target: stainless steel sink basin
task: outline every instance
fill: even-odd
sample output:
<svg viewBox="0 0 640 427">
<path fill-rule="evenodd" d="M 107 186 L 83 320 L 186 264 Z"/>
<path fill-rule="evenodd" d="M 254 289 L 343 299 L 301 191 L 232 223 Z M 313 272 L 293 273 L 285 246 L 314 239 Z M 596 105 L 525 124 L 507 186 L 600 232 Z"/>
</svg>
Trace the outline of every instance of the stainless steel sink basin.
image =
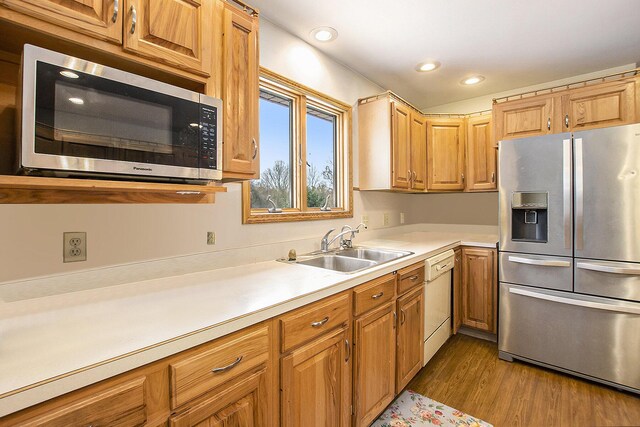
<svg viewBox="0 0 640 427">
<path fill-rule="evenodd" d="M 353 273 L 398 259 L 413 254 L 413 252 L 374 248 L 354 247 L 356 248 L 340 249 L 325 253 L 313 253 L 301 256 L 296 261 L 288 261 L 284 259 L 280 259 L 277 261 L 306 265 L 314 267 L 322 268 L 344 273 Z"/>
<path fill-rule="evenodd" d="M 321 255 L 316 257 L 298 261 L 295 263 L 328 269 L 341 272 L 354 272 L 371 267 L 377 264 L 375 261 L 355 258 L 332 255 Z"/>
<path fill-rule="evenodd" d="M 351 257 L 355 258 L 375 261 L 377 263 L 384 263 L 412 254 L 412 252 L 404 251 L 398 251 L 383 249 L 367 248 L 358 247 L 354 248 L 339 250 L 336 254 L 340 256 Z"/>
</svg>

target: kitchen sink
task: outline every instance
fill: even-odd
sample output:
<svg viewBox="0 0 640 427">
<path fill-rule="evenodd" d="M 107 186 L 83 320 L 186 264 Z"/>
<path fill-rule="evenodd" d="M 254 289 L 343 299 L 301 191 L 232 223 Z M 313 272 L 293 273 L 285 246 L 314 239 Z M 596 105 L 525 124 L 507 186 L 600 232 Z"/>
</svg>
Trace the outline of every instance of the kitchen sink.
<svg viewBox="0 0 640 427">
<path fill-rule="evenodd" d="M 336 254 L 340 256 L 349 257 L 374 261 L 377 263 L 384 263 L 412 254 L 412 252 L 404 251 L 398 251 L 382 249 L 367 248 L 361 247 L 354 248 L 350 248 L 339 250 Z"/>
<path fill-rule="evenodd" d="M 368 268 L 377 265 L 375 261 L 350 257 L 346 257 L 329 254 L 327 255 L 322 255 L 312 258 L 298 261 L 295 263 L 306 265 L 342 272 L 353 272 Z"/>
<path fill-rule="evenodd" d="M 357 247 L 353 248 L 341 249 L 323 253 L 313 253 L 306 255 L 300 256 L 297 260 L 291 261 L 280 259 L 278 261 L 311 266 L 335 271 L 345 273 L 353 273 L 398 259 L 412 254 L 414 252 L 372 248 Z"/>
</svg>

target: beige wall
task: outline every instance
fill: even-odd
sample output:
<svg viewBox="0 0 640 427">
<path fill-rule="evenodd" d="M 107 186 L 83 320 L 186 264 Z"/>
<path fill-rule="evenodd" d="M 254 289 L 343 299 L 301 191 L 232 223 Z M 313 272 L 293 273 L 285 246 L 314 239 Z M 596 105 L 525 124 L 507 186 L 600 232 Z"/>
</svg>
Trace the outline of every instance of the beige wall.
<svg viewBox="0 0 640 427">
<path fill-rule="evenodd" d="M 498 226 L 498 193 L 493 191 L 488 193 L 447 193 L 415 195 L 411 200 L 408 221 L 414 223 L 453 224 L 488 225 Z"/>
</svg>

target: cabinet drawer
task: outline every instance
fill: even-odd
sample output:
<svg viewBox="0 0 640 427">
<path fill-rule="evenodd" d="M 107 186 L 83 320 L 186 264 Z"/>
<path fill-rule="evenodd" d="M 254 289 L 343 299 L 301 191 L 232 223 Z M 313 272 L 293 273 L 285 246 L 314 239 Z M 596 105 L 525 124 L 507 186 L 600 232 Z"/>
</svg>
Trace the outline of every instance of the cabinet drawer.
<svg viewBox="0 0 640 427">
<path fill-rule="evenodd" d="M 144 389 L 145 377 L 139 377 L 100 392 L 93 396 L 78 400 L 58 408 L 47 410 L 43 415 L 23 421 L 18 421 L 16 425 L 9 421 L 7 425 L 15 425 L 35 427 L 40 426 L 52 427 L 57 426 L 84 425 L 133 426 L 140 426 L 146 423 L 147 417 Z"/>
<path fill-rule="evenodd" d="M 247 371 L 262 364 L 267 363 L 269 355 L 269 330 L 267 325 L 251 332 L 243 332 L 221 342 L 216 340 L 204 349 L 183 359 L 170 363 L 171 381 L 171 404 L 173 409 L 193 399 Z"/>
<path fill-rule="evenodd" d="M 294 347 L 310 340 L 340 325 L 349 323 L 349 293 L 343 293 L 308 305 L 283 316 L 280 319 L 281 330 L 282 352 L 285 352 Z"/>
<path fill-rule="evenodd" d="M 398 271 L 398 296 L 417 286 L 421 285 L 424 281 L 425 275 L 424 268 L 424 264 L 422 261 L 421 263 L 412 265 Z"/>
<path fill-rule="evenodd" d="M 389 274 L 361 285 L 354 289 L 354 315 L 359 315 L 369 310 L 382 305 L 391 300 L 394 296 L 396 275 Z"/>
</svg>

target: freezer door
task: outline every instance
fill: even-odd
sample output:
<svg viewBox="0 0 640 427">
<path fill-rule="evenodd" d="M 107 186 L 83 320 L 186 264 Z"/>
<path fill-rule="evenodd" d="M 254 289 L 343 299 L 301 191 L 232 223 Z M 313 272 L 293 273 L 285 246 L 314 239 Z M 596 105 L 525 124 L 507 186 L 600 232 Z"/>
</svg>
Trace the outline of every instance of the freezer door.
<svg viewBox="0 0 640 427">
<path fill-rule="evenodd" d="M 594 295 L 630 300 L 640 302 L 640 263 L 624 263 L 605 261 L 597 261 L 586 259 L 575 259 L 575 292 Z"/>
<path fill-rule="evenodd" d="M 629 125 L 574 133 L 575 177 L 575 257 L 626 262 L 640 262 L 640 124 Z"/>
<path fill-rule="evenodd" d="M 572 213 L 571 194 L 572 178 L 571 137 L 569 133 L 536 137 L 499 141 L 499 172 L 500 250 L 533 254 L 563 256 L 572 256 Z M 514 231 L 518 232 L 518 226 L 531 227 L 540 221 L 545 221 L 542 239 L 539 233 L 531 234 L 514 235 Z M 547 204 L 546 209 L 523 208 L 532 203 Z M 528 198 L 527 193 L 538 193 Z M 534 242 L 535 237 L 541 241 Z"/>
<path fill-rule="evenodd" d="M 499 351 L 510 355 L 554 367 L 598 380 L 616 384 L 640 393 L 640 364 L 637 359 L 640 352 L 640 304 L 557 291 L 539 289 L 500 283 L 500 314 Z"/>
<path fill-rule="evenodd" d="M 558 257 L 501 252 L 499 265 L 500 281 L 544 288 L 571 291 L 573 287 L 573 258 L 569 257 Z"/>
</svg>

